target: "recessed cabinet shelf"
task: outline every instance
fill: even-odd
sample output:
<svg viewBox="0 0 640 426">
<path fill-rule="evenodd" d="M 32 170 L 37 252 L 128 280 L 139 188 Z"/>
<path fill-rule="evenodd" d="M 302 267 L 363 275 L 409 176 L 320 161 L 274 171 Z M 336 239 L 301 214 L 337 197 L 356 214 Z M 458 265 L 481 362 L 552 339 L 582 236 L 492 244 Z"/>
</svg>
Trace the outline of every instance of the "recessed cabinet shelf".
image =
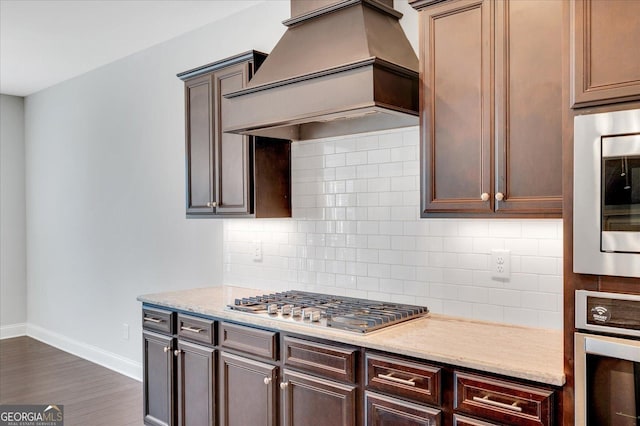
<svg viewBox="0 0 640 426">
<path fill-rule="evenodd" d="M 190 217 L 291 217 L 290 180 L 290 141 L 286 140 L 255 137 L 222 132 L 227 102 L 223 94 L 244 88 L 266 57 L 263 53 L 252 51 L 177 74 L 185 83 L 186 214 Z"/>
</svg>

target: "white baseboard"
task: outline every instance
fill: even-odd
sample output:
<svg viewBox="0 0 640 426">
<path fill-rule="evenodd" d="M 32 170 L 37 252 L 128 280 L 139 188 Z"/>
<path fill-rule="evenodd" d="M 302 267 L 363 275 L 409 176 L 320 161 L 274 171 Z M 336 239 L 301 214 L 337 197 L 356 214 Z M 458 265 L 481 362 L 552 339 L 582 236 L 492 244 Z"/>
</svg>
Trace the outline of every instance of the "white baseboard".
<svg viewBox="0 0 640 426">
<path fill-rule="evenodd" d="M 27 331 L 27 323 L 16 323 L 18 324 L 13 324 L 0 327 L 0 340 L 14 337 L 25 336 Z"/>
<path fill-rule="evenodd" d="M 142 364 L 92 345 L 87 344 L 50 331 L 35 325 L 26 324 L 26 335 L 47 344 L 102 366 L 139 381 L 142 381 Z"/>
</svg>

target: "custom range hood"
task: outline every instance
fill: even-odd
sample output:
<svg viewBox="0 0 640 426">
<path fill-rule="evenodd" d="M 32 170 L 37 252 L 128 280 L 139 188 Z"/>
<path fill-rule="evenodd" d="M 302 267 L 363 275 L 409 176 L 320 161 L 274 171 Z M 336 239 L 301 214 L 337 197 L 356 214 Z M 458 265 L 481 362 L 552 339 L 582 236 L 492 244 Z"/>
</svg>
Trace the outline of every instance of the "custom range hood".
<svg viewBox="0 0 640 426">
<path fill-rule="evenodd" d="M 225 95 L 225 105 L 222 112 L 223 131 L 228 132 L 296 140 L 302 140 L 418 125 L 418 60 L 399 23 L 402 14 L 393 9 L 393 0 L 291 0 L 291 18 L 283 23 L 289 28 L 245 88 Z"/>
</svg>

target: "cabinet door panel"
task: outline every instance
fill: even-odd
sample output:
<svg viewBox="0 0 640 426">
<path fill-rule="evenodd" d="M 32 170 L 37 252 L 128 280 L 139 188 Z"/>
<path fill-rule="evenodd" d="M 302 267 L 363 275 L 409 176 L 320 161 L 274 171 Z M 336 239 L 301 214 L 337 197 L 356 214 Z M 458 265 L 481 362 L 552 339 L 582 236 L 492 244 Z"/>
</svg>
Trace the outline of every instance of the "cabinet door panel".
<svg viewBox="0 0 640 426">
<path fill-rule="evenodd" d="M 187 200 L 187 213 L 212 213 L 213 209 L 209 203 L 215 200 L 213 174 L 213 138 L 212 83 L 210 74 L 188 81 L 185 86 L 186 136 L 186 144 Z"/>
<path fill-rule="evenodd" d="M 213 426 L 215 422 L 215 384 L 214 379 L 215 375 L 214 350 L 210 348 L 178 341 L 178 426 Z"/>
<path fill-rule="evenodd" d="M 640 2 L 632 0 L 576 0 L 572 1 L 573 39 L 574 48 L 572 60 L 573 80 L 572 94 L 574 107 L 620 102 L 640 99 L 640 56 L 637 49 L 640 44 Z"/>
<path fill-rule="evenodd" d="M 530 0 L 496 2 L 496 117 L 497 169 L 498 173 L 497 192 L 504 194 L 504 202 L 498 201 L 495 208 L 500 213 L 540 213 L 561 215 L 562 200 L 562 28 L 563 2 Z"/>
<path fill-rule="evenodd" d="M 226 426 L 240 426 L 255 425 L 275 426 L 277 413 L 276 406 L 275 389 L 277 378 L 277 367 L 271 365 L 226 353 L 220 352 L 219 371 L 220 424 Z"/>
<path fill-rule="evenodd" d="M 144 420 L 145 424 L 156 426 L 164 426 L 175 425 L 175 403 L 174 384 L 175 364 L 173 352 L 174 344 L 174 338 L 144 331 L 143 336 L 143 357 L 144 373 L 143 388 Z"/>
<path fill-rule="evenodd" d="M 492 182 L 491 169 L 492 164 L 491 97 L 491 2 L 475 1 L 462 1 L 433 8 L 421 21 L 421 37 L 423 44 L 421 51 L 421 69 L 423 80 L 421 87 L 421 108 L 422 140 L 421 147 L 422 169 L 422 212 L 446 212 L 467 211 L 490 212 L 492 208 L 492 201 L 482 202 L 481 193 L 491 193 Z"/>
<path fill-rule="evenodd" d="M 352 426 L 356 424 L 356 387 L 342 384 L 289 370 L 285 370 L 282 382 L 287 384 L 283 392 L 282 408 L 284 413 L 284 426 L 312 426 L 319 425 Z"/>
<path fill-rule="evenodd" d="M 216 151 L 216 187 L 218 195 L 218 202 L 217 213 L 250 213 L 251 206 L 250 189 L 250 154 L 251 142 L 248 136 L 226 133 L 222 131 L 222 125 L 225 106 L 227 102 L 223 95 L 243 88 L 248 80 L 248 64 L 240 64 L 220 71 L 215 74 L 215 96 L 217 100 L 215 113 Z"/>
</svg>

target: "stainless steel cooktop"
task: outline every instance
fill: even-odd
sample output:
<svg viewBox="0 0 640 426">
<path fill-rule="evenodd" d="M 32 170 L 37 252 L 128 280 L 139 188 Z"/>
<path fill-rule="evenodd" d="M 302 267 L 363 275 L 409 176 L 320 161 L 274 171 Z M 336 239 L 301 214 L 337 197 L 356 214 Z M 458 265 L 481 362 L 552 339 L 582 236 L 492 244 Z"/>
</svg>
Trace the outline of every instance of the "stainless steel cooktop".
<svg viewBox="0 0 640 426">
<path fill-rule="evenodd" d="M 376 330 L 395 324 L 423 316 L 429 312 L 427 307 L 370 300 L 325 294 L 293 290 L 284 292 L 245 298 L 235 300 L 234 304 L 228 305 L 229 309 L 268 316 L 278 319 L 320 326 L 325 326 L 355 332 L 365 333 Z"/>
</svg>

